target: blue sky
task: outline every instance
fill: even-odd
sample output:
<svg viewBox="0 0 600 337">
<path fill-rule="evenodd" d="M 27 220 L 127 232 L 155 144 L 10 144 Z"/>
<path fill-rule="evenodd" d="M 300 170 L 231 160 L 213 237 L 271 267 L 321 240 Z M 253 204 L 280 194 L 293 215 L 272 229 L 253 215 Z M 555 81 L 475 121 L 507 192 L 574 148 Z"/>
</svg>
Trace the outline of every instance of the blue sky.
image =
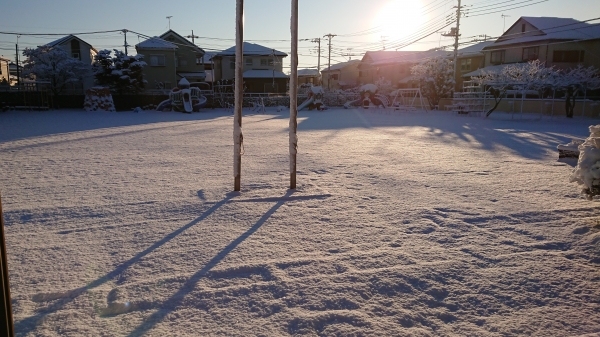
<svg viewBox="0 0 600 337">
<path fill-rule="evenodd" d="M 76 0 L 20 0 L 7 3 L 2 6 L 1 32 L 24 33 L 49 33 L 62 34 L 125 29 L 150 36 L 159 35 L 169 29 L 169 21 L 165 16 L 171 16 L 170 28 L 183 35 L 190 35 L 192 30 L 199 38 L 194 42 L 208 51 L 221 50 L 234 46 L 235 32 L 235 1 L 177 0 L 169 3 L 163 0 L 127 1 L 106 0 L 102 1 Z M 327 62 L 327 44 L 323 36 L 330 33 L 338 35 L 332 39 L 332 63 L 360 58 L 366 50 L 380 50 L 385 46 L 387 50 L 426 50 L 434 47 L 452 45 L 453 40 L 436 33 L 414 44 L 407 43 L 442 26 L 446 16 L 451 15 L 458 0 L 299 0 L 299 38 L 308 40 L 299 42 L 300 68 L 317 67 L 317 43 L 311 43 L 309 39 L 322 38 L 321 69 Z M 462 0 L 462 5 L 469 14 L 461 19 L 461 42 L 473 40 L 477 35 L 498 36 L 521 16 L 571 17 L 582 21 L 600 17 L 600 0 Z M 245 40 L 289 53 L 290 49 L 290 0 L 245 0 Z M 78 36 L 98 49 L 123 49 L 123 35 L 117 32 Z M 0 34 L 0 55 L 13 60 L 17 35 Z M 20 49 L 45 44 L 61 36 L 36 37 L 23 35 L 18 40 Z M 144 38 L 128 32 L 128 43 L 133 46 Z M 132 46 L 129 53 L 135 53 Z"/>
</svg>

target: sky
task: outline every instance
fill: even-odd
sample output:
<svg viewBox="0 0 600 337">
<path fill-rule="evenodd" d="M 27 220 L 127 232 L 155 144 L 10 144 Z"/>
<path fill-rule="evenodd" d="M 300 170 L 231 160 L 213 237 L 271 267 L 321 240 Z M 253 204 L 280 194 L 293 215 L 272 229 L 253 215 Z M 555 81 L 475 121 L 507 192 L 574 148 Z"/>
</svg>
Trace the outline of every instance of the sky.
<svg viewBox="0 0 600 337">
<path fill-rule="evenodd" d="M 196 35 L 195 44 L 212 53 L 235 45 L 235 1 L 179 0 L 168 5 L 160 0 L 132 1 L 105 0 L 101 2 L 74 0 L 19 0 L 3 6 L 0 28 L 0 55 L 13 60 L 17 41 L 20 50 L 44 44 L 71 33 L 114 31 L 95 34 L 76 34 L 97 49 L 124 49 L 124 36 L 119 30 L 128 29 L 129 53 L 135 53 L 133 46 L 149 36 L 159 36 L 170 28 L 184 36 Z M 458 0 L 372 0 L 367 2 L 356 0 L 299 0 L 299 68 L 317 68 L 319 61 L 316 39 L 321 38 L 321 70 L 328 64 L 328 40 L 324 35 L 333 34 L 331 41 L 331 64 L 362 58 L 366 51 L 383 50 L 426 50 L 442 46 L 452 47 L 454 38 L 441 36 L 456 24 L 446 25 L 446 17 L 455 17 Z M 462 0 L 463 15 L 460 21 L 460 43 L 492 37 L 498 37 L 521 16 L 568 17 L 583 21 L 600 17 L 600 7 L 597 0 Z M 245 5 L 244 40 L 289 53 L 291 49 L 290 32 L 291 1 L 279 0 L 246 0 Z M 284 71 L 289 73 L 289 56 L 284 62 Z M 52 36 L 34 36 L 25 34 L 60 34 Z"/>
</svg>

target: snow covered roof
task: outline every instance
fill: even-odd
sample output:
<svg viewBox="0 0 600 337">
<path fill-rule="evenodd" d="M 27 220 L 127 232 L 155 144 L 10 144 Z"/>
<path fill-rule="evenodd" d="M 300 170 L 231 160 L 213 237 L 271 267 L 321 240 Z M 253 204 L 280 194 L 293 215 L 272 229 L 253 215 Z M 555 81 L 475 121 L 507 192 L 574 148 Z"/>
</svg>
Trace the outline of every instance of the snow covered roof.
<svg viewBox="0 0 600 337">
<path fill-rule="evenodd" d="M 277 50 L 260 45 L 247 42 L 243 42 L 243 56 L 264 56 L 271 55 L 287 57 L 287 54 Z M 235 56 L 236 45 L 216 54 L 215 56 L 219 57 L 226 56 Z"/>
<path fill-rule="evenodd" d="M 147 49 L 162 49 L 173 50 L 178 49 L 176 45 L 170 42 L 164 40 L 158 37 L 153 37 L 135 45 L 136 49 L 138 48 Z"/>
<path fill-rule="evenodd" d="M 427 51 L 368 51 L 363 58 L 363 60 L 370 58 L 372 62 L 369 62 L 370 65 L 380 65 L 394 63 L 412 63 L 419 62 L 425 59 L 436 57 L 452 56 L 452 52 L 441 50 L 429 50 Z"/>
<path fill-rule="evenodd" d="M 476 55 L 482 54 L 482 49 L 490 45 L 494 44 L 495 41 L 484 41 L 458 50 L 458 56 L 461 57 Z"/>
<path fill-rule="evenodd" d="M 521 17 L 492 45 L 486 47 L 483 49 L 490 49 L 498 46 L 548 40 L 577 40 L 600 39 L 600 24 L 591 24 L 579 21 L 569 18 L 543 17 Z M 529 23 L 539 30 L 536 32 L 529 32 L 524 37 L 520 32 L 517 34 L 513 33 L 509 33 L 513 27 L 523 21 Z"/>
<path fill-rule="evenodd" d="M 289 76 L 283 73 L 284 72 L 269 70 L 248 70 L 243 73 L 243 78 L 274 78 L 272 77 L 279 78 L 289 78 Z"/>
<path fill-rule="evenodd" d="M 330 70 L 332 71 L 342 69 L 346 67 L 351 65 L 360 63 L 362 61 L 358 60 L 351 60 L 349 61 L 340 63 L 332 65 L 331 65 L 330 69 L 329 67 L 322 68 L 321 72 L 327 72 Z"/>
<path fill-rule="evenodd" d="M 298 76 L 318 76 L 319 74 L 319 70 L 317 69 L 298 69 Z"/>
<path fill-rule="evenodd" d="M 71 34 L 61 38 L 45 44 L 45 46 L 52 47 L 57 46 L 55 45 L 60 45 L 69 41 L 72 39 L 76 39 L 77 40 L 81 43 L 83 43 L 87 45 L 93 50 L 97 53 L 97 51 L 92 45 L 72 34 Z"/>
<path fill-rule="evenodd" d="M 190 47 L 194 49 L 198 52 L 204 54 L 206 54 L 204 50 L 193 43 L 186 38 L 182 36 L 174 31 L 170 29 L 168 31 L 159 36 L 161 39 L 166 40 L 170 35 L 173 36 L 183 44 Z"/>
<path fill-rule="evenodd" d="M 479 76 L 483 74 L 484 72 L 487 73 L 495 73 L 500 71 L 504 68 L 511 64 L 502 64 L 498 65 L 493 65 L 482 68 L 480 68 L 476 70 L 462 75 L 462 77 L 468 77 Z"/>
</svg>

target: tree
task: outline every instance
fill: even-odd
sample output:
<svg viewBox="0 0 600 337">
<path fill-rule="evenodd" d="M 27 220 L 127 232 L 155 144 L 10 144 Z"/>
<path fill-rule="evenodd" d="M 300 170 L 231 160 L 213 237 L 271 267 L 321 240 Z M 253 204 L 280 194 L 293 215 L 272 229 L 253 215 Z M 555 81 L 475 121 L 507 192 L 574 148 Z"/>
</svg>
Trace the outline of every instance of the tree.
<svg viewBox="0 0 600 337">
<path fill-rule="evenodd" d="M 107 50 L 101 50 L 94 58 L 93 70 L 96 81 L 99 85 L 108 86 L 112 90 L 120 94 L 131 93 L 138 93 L 144 90 L 146 81 L 143 78 L 143 68 L 147 65 L 143 60 L 143 55 L 139 54 L 135 56 L 130 56 L 126 55 L 121 51 L 114 49 L 114 56 L 111 56 L 111 51 Z"/>
<path fill-rule="evenodd" d="M 59 46 L 52 47 L 46 46 L 41 46 L 36 48 L 27 48 L 22 52 L 25 57 L 23 69 L 23 76 L 29 76 L 30 78 L 42 81 L 48 81 L 53 95 L 58 96 L 69 84 L 80 82 L 86 77 L 91 75 L 91 66 L 81 61 L 70 56 L 64 49 Z"/>
<path fill-rule="evenodd" d="M 578 93 L 582 91 L 593 90 L 600 88 L 600 75 L 596 69 L 592 66 L 586 68 L 580 65 L 578 67 L 567 70 L 559 74 L 556 85 L 558 89 L 565 90 L 565 107 L 566 117 L 572 118 L 573 116 L 575 105 L 575 100 Z"/>
<path fill-rule="evenodd" d="M 555 87 L 558 75 L 558 72 L 552 67 L 545 67 L 543 63 L 538 60 L 534 60 L 526 63 L 511 64 L 507 65 L 498 71 L 483 71 L 481 75 L 471 78 L 477 83 L 488 88 L 488 92 L 494 97 L 495 105 L 487 112 L 486 117 L 490 115 L 495 110 L 506 95 L 507 91 L 512 89 L 518 91 L 535 90 L 541 93 L 546 89 Z"/>
<path fill-rule="evenodd" d="M 423 95 L 427 97 L 431 108 L 433 109 L 436 105 L 438 105 L 441 98 L 446 98 L 451 97 L 455 82 L 452 61 L 446 58 L 432 58 L 412 67 L 411 72 L 415 78 L 419 81 L 420 88 Z"/>
</svg>

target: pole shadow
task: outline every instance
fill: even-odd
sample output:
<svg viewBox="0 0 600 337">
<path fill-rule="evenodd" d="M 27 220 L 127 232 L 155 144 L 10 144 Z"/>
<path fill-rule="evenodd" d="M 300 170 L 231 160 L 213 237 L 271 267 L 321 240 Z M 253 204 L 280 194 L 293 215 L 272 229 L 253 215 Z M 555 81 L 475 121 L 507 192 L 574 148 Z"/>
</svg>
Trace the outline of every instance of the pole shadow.
<svg viewBox="0 0 600 337">
<path fill-rule="evenodd" d="M 240 194 L 232 192 L 227 194 L 225 198 L 212 206 L 200 216 L 184 226 L 174 231 L 152 245 L 145 250 L 139 253 L 127 261 L 123 263 L 107 274 L 91 282 L 85 286 L 72 290 L 60 293 L 38 294 L 33 296 L 32 300 L 38 302 L 62 299 L 35 315 L 24 319 L 15 323 L 15 331 L 19 334 L 26 334 L 31 332 L 44 320 L 46 316 L 59 310 L 79 296 L 91 290 L 100 286 L 121 274 L 128 268 L 135 264 L 142 258 L 171 240 L 186 230 L 202 221 L 219 209 L 222 206 L 230 201 L 234 197 Z"/>
<path fill-rule="evenodd" d="M 201 269 L 189 278 L 179 290 L 163 303 L 162 308 L 155 312 L 150 316 L 139 326 L 126 336 L 130 337 L 143 335 L 152 329 L 155 325 L 161 321 L 182 301 L 184 297 L 192 291 L 197 283 L 213 268 L 240 244 L 259 229 L 282 205 L 291 200 L 295 200 L 295 198 L 290 198 L 294 191 L 289 189 L 284 196 L 280 198 L 268 198 L 267 200 L 251 200 L 254 201 L 273 201 L 277 199 L 277 203 L 270 209 L 250 228 L 226 246 Z M 250 202 L 250 199 L 245 202 Z"/>
</svg>

